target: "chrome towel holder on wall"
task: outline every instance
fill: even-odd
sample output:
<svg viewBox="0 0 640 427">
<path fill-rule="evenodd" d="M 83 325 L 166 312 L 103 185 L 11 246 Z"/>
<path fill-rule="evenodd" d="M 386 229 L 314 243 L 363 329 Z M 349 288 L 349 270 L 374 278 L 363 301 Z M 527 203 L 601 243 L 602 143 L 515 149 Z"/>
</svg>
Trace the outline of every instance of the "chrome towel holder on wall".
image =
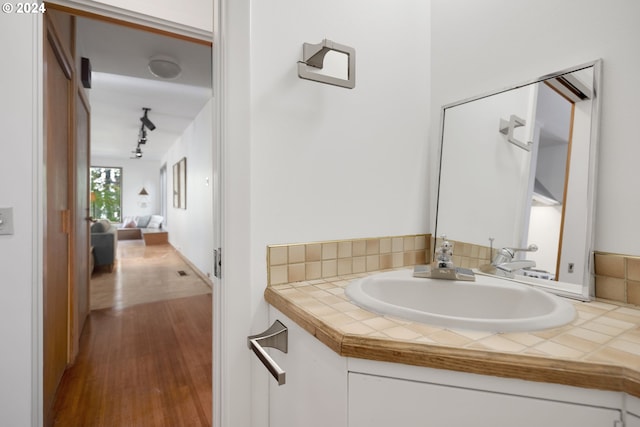
<svg viewBox="0 0 640 427">
<path fill-rule="evenodd" d="M 503 134 L 507 135 L 507 141 L 527 151 L 531 151 L 532 142 L 525 142 L 517 140 L 514 136 L 514 132 L 515 128 L 526 125 L 526 120 L 512 114 L 508 121 L 504 119 L 500 119 L 499 132 Z"/>
<path fill-rule="evenodd" d="M 351 89 L 355 87 L 355 49 L 346 45 L 342 45 L 326 39 L 317 44 L 303 43 L 303 60 L 298 62 L 298 76 L 301 78 L 337 86 Z M 325 55 L 330 51 L 336 51 L 347 55 L 348 59 L 347 80 L 326 75 L 311 71 L 307 67 L 312 67 L 318 69 L 322 69 Z"/>
</svg>

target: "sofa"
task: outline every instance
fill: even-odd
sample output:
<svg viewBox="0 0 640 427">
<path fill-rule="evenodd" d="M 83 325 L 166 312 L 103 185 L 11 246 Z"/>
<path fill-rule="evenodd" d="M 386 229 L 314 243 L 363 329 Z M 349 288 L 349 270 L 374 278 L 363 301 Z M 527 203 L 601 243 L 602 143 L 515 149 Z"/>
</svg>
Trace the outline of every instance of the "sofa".
<svg viewBox="0 0 640 427">
<path fill-rule="evenodd" d="M 123 222 L 117 231 L 119 240 L 137 240 L 142 239 L 142 236 L 146 230 L 157 230 L 162 229 L 162 226 L 164 218 L 159 215 L 145 215 L 147 216 L 125 217 Z"/>
<path fill-rule="evenodd" d="M 111 273 L 115 264 L 118 240 L 116 227 L 113 226 L 109 220 L 101 219 L 91 225 L 91 245 L 93 248 L 94 263 L 95 267 L 106 266 Z"/>
</svg>

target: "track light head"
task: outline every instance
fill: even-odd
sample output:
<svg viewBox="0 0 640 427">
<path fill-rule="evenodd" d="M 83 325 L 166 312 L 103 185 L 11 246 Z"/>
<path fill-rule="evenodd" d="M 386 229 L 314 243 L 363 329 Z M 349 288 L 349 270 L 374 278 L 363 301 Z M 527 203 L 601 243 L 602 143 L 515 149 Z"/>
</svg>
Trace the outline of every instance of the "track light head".
<svg viewBox="0 0 640 427">
<path fill-rule="evenodd" d="M 153 131 L 155 129 L 155 125 L 145 116 L 140 119 L 142 121 L 143 125 L 147 127 L 150 131 Z"/>
<path fill-rule="evenodd" d="M 144 124 L 141 130 L 139 139 L 138 144 L 146 144 L 147 140 L 147 134 L 145 129 L 144 128 Z"/>
<path fill-rule="evenodd" d="M 150 120 L 148 117 L 148 112 L 152 109 L 148 108 L 143 108 L 144 112 L 144 116 L 140 118 L 144 128 L 145 125 L 150 131 L 153 131 L 156 127 Z"/>
</svg>

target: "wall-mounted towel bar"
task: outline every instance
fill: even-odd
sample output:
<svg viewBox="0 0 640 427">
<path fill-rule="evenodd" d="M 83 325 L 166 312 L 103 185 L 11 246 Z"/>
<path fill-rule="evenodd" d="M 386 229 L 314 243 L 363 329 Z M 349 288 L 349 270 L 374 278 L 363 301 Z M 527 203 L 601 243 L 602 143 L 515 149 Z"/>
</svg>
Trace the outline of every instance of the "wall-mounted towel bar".
<svg viewBox="0 0 640 427">
<path fill-rule="evenodd" d="M 298 76 L 301 78 L 351 89 L 355 87 L 355 49 L 326 39 L 320 43 L 316 44 L 303 43 L 303 60 L 298 62 Z M 347 55 L 348 59 L 347 79 L 342 79 L 311 71 L 307 67 L 312 67 L 318 69 L 322 69 L 325 55 L 330 51 L 336 51 Z"/>
<path fill-rule="evenodd" d="M 530 142 L 523 142 L 516 139 L 513 135 L 515 128 L 526 125 L 526 120 L 520 118 L 515 115 L 511 115 L 509 121 L 500 118 L 500 124 L 499 129 L 500 133 L 507 135 L 507 140 L 511 143 L 527 151 L 530 151 L 532 143 Z"/>
<path fill-rule="evenodd" d="M 288 329 L 277 319 L 270 328 L 260 334 L 249 336 L 247 339 L 248 346 L 257 356 L 277 381 L 280 386 L 286 383 L 286 372 L 280 368 L 264 349 L 263 347 L 268 347 L 275 348 L 285 353 L 288 353 Z"/>
</svg>

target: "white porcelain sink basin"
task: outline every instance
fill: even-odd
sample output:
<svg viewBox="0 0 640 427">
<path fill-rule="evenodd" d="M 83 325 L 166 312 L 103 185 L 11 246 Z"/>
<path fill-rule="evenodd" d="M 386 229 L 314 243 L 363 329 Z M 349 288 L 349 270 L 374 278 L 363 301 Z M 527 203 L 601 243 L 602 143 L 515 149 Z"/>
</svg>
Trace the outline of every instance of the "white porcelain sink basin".
<svg viewBox="0 0 640 427">
<path fill-rule="evenodd" d="M 575 309 L 570 302 L 542 290 L 511 281 L 489 276 L 477 275 L 475 282 L 420 278 L 413 278 L 413 270 L 401 270 L 377 274 L 353 281 L 346 288 L 346 296 L 359 306 L 377 313 L 450 328 L 480 330 L 494 332 L 510 332 L 538 330 L 561 326 L 573 320 L 575 316 Z"/>
</svg>

